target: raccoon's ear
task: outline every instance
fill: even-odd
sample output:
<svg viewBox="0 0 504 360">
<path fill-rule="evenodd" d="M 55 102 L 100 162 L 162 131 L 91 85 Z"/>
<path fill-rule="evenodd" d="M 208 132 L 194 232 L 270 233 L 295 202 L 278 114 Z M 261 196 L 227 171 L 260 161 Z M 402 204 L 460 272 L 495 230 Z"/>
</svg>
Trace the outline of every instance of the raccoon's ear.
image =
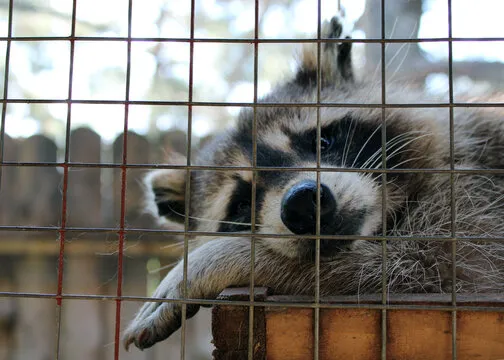
<svg viewBox="0 0 504 360">
<path fill-rule="evenodd" d="M 330 86 L 347 82 L 354 83 L 354 78 L 351 55 L 352 42 L 333 42 L 322 42 L 321 47 L 320 70 L 322 82 L 322 87 Z M 312 43 L 308 44 L 304 44 L 300 58 L 300 64 L 293 82 L 302 87 L 314 87 L 317 85 L 318 65 L 318 53 L 317 44 Z M 335 16 L 329 21 L 325 21 L 322 27 L 322 39 L 350 39 L 350 36 L 345 36 L 342 22 L 339 17 Z"/>
<path fill-rule="evenodd" d="M 145 205 L 146 211 L 154 216 L 158 220 L 160 224 L 176 229 L 182 229 L 185 218 L 185 199 L 186 177 L 186 170 L 170 169 L 164 169 L 162 170 L 155 170 L 148 173 L 144 179 L 144 184 L 146 189 L 145 200 Z"/>
</svg>

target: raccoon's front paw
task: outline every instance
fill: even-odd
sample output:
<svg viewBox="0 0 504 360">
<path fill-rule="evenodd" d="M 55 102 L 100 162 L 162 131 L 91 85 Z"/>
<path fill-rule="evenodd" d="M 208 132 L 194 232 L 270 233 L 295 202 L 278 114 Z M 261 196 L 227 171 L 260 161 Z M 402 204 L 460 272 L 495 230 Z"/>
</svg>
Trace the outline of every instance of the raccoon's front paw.
<svg viewBox="0 0 504 360">
<path fill-rule="evenodd" d="M 125 331 L 123 337 L 123 341 L 126 351 L 133 342 L 137 348 L 142 350 L 150 347 L 156 343 L 169 337 L 174 332 L 180 328 L 182 316 L 182 304 L 169 302 L 150 302 L 144 304 L 138 314 Z M 188 304 L 186 314 L 188 318 L 194 315 L 199 310 L 199 305 Z M 178 296 L 165 296 L 169 298 L 175 298 Z"/>
</svg>

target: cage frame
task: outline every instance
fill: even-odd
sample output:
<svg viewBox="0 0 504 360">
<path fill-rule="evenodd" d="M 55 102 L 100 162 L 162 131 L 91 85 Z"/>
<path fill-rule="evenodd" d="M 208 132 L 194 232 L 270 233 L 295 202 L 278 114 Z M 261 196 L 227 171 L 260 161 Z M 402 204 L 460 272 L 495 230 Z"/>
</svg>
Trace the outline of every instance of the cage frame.
<svg viewBox="0 0 504 360">
<path fill-rule="evenodd" d="M 450 177 L 451 197 L 451 235 L 443 237 L 413 237 L 408 240 L 433 240 L 451 243 L 452 263 L 456 263 L 457 240 L 487 240 L 487 238 L 467 237 L 456 236 L 456 221 L 454 183 L 456 174 L 504 174 L 504 169 L 456 169 L 454 158 L 454 109 L 468 107 L 503 107 L 503 103 L 467 103 L 455 101 L 453 85 L 453 43 L 471 41 L 504 41 L 504 37 L 478 38 L 455 38 L 452 33 L 452 0 L 447 0 L 448 10 L 448 36 L 439 38 L 393 39 L 387 38 L 385 30 L 385 0 L 381 0 L 381 37 L 377 39 L 337 39 L 342 42 L 381 44 L 381 104 L 367 104 L 329 103 L 320 101 L 321 81 L 317 82 L 317 100 L 312 103 L 258 103 L 258 61 L 260 44 L 290 43 L 294 44 L 317 43 L 318 78 L 321 76 L 321 44 L 332 41 L 321 37 L 321 0 L 317 1 L 317 33 L 314 39 L 264 39 L 259 37 L 259 0 L 254 0 L 254 37 L 250 39 L 212 38 L 195 38 L 195 0 L 191 0 L 190 34 L 188 38 L 145 38 L 132 36 L 133 0 L 128 0 L 128 29 L 126 37 L 89 37 L 76 35 L 76 17 L 78 0 L 72 0 L 71 30 L 69 36 L 31 37 L 13 36 L 13 22 L 14 0 L 8 0 L 8 32 L 6 37 L 0 37 L 0 41 L 6 42 L 4 89 L 0 122 L 0 184 L 4 167 L 56 167 L 63 170 L 61 219 L 59 226 L 38 226 L 0 225 L 0 231 L 56 231 L 59 235 L 59 249 L 56 293 L 0 292 L 0 298 L 40 298 L 56 300 L 57 308 L 56 359 L 60 358 L 61 311 L 64 299 L 105 300 L 116 302 L 115 325 L 114 359 L 119 360 L 121 325 L 121 304 L 125 301 L 173 302 L 182 304 L 181 348 L 180 359 L 186 359 L 186 308 L 188 304 L 245 306 L 249 308 L 248 359 L 253 360 L 254 329 L 253 324 L 255 309 L 267 306 L 307 307 L 314 310 L 314 334 L 313 359 L 318 360 L 320 340 L 320 309 L 348 307 L 336 304 L 321 303 L 320 292 L 320 240 L 328 238 L 376 240 L 382 242 L 382 284 L 381 303 L 370 306 L 382 312 L 381 337 L 381 360 L 387 359 L 387 311 L 396 308 L 388 303 L 386 271 L 387 263 L 387 241 L 401 241 L 400 237 L 386 236 L 386 216 L 382 217 L 382 236 L 340 236 L 320 234 L 320 173 L 335 170 L 321 166 L 320 141 L 321 134 L 320 113 L 321 107 L 368 108 L 380 108 L 382 116 L 382 168 L 368 171 L 379 173 L 384 183 L 389 172 L 426 173 L 445 174 Z M 187 297 L 187 274 L 188 268 L 189 236 L 215 236 L 214 232 L 189 231 L 190 181 L 186 181 L 184 231 L 128 228 L 125 223 L 126 197 L 126 176 L 129 169 L 176 169 L 185 171 L 189 179 L 193 170 L 234 170 L 238 167 L 195 165 L 191 164 L 192 109 L 200 106 L 230 106 L 253 107 L 253 130 L 257 128 L 257 108 L 282 106 L 315 107 L 317 114 L 317 164 L 315 168 L 277 167 L 262 167 L 257 165 L 257 132 L 253 131 L 253 158 L 251 167 L 239 167 L 240 171 L 251 171 L 255 180 L 259 171 L 315 171 L 317 180 L 316 234 L 306 237 L 316 240 L 316 278 L 314 302 L 307 304 L 292 302 L 256 302 L 254 295 L 254 285 L 255 239 L 261 235 L 255 234 L 256 216 L 256 182 L 252 180 L 251 234 L 240 234 L 251 239 L 251 249 L 249 301 L 191 299 Z M 396 169 L 392 171 L 386 168 L 386 134 L 385 111 L 390 108 L 429 108 L 433 107 L 447 108 L 449 112 L 450 140 L 450 169 Z M 122 291 L 125 244 L 128 233 L 159 233 L 184 236 L 184 296 L 180 299 L 168 299 L 143 296 L 124 296 Z M 395 104 L 386 102 L 386 73 L 385 46 L 390 43 L 417 43 L 422 42 L 442 42 L 448 44 L 448 59 L 449 99 L 447 103 L 411 104 Z M 17 162 L 4 160 L 4 146 L 7 105 L 19 103 L 52 103 L 67 104 L 64 158 L 62 162 Z M 199 102 L 193 100 L 194 64 L 194 46 L 198 43 L 229 43 L 253 45 L 254 71 L 253 78 L 254 94 L 252 103 L 232 102 Z M 141 164 L 128 164 L 128 129 L 129 109 L 130 105 L 165 105 L 184 106 L 188 108 L 187 131 L 187 163 L 183 165 L 145 163 Z M 11 46 L 12 41 L 69 41 L 70 49 L 67 98 L 62 100 L 50 99 L 9 99 L 9 73 Z M 150 101 L 130 99 L 131 57 L 131 46 L 137 42 L 181 42 L 189 44 L 189 88 L 187 101 Z M 68 234 L 83 231 L 94 233 L 116 233 L 118 237 L 117 288 L 115 296 L 97 295 L 65 294 L 63 290 L 65 243 Z M 67 207 L 68 173 L 70 168 L 117 169 L 121 175 L 120 223 L 118 227 L 89 228 L 67 226 Z M 114 104 L 124 106 L 123 143 L 123 154 L 121 163 L 79 163 L 70 160 L 70 138 L 73 104 Z M 80 41 L 114 41 L 126 43 L 127 48 L 125 93 L 124 100 L 90 100 L 73 98 L 73 88 L 75 44 Z M 486 306 L 459 305 L 455 287 L 452 288 L 450 306 L 413 305 L 407 309 L 432 309 L 451 312 L 452 342 L 452 359 L 457 360 L 457 315 L 459 311 L 494 311 L 500 307 Z M 341 168 L 340 172 L 364 172 L 359 169 Z M 272 238 L 289 238 L 283 234 L 266 234 Z M 387 203 L 382 201 L 382 215 L 386 215 Z M 452 269 L 452 282 L 456 281 L 456 270 L 455 265 Z M 492 241 L 504 241 L 504 236 L 492 237 Z M 236 234 L 218 234 L 224 237 L 232 237 Z M 386 199 L 386 188 L 383 186 L 383 198 Z"/>
</svg>

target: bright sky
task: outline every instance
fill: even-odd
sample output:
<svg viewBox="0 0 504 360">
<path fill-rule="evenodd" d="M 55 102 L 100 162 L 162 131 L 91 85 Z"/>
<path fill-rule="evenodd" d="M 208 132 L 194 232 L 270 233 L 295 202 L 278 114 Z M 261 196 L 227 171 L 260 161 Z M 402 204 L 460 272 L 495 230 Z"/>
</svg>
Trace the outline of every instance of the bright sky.
<svg viewBox="0 0 504 360">
<path fill-rule="evenodd" d="M 73 96 L 77 99 L 124 99 L 124 79 L 118 81 L 106 70 L 115 67 L 125 68 L 126 44 L 119 42 L 83 42 L 76 45 Z M 52 68 L 33 74 L 29 59 L 33 55 L 23 43 L 12 42 L 11 69 L 15 77 L 9 87 L 9 96 L 15 98 L 20 92 L 20 87 L 28 88 L 33 98 L 43 98 L 66 99 L 68 90 L 68 74 L 69 44 L 65 42 L 43 42 L 47 61 L 52 61 Z M 476 7 L 474 0 L 453 0 L 453 37 L 504 37 L 504 28 L 501 21 L 504 10 L 504 0 L 478 0 Z M 300 0 L 288 13 L 281 7 L 272 6 L 263 22 L 262 37 L 290 37 L 285 32 L 288 24 L 294 24 L 295 30 L 310 37 L 316 28 L 317 10 L 313 0 Z M 188 37 L 187 27 L 173 19 L 159 33 L 155 23 L 159 14 L 151 10 L 166 6 L 177 15 L 185 16 L 189 13 L 188 1 L 175 1 L 149 0 L 150 7 L 134 6 L 133 36 L 144 37 L 164 36 L 169 37 Z M 88 105 L 75 105 L 72 112 L 72 127 L 89 126 L 107 140 L 112 140 L 123 130 L 124 110 L 122 106 Z M 117 17 L 118 29 L 111 36 L 126 36 L 127 9 L 123 0 L 79 0 L 77 15 L 79 20 L 100 23 L 110 22 L 111 15 Z M 132 48 L 131 99 L 141 99 L 150 87 L 156 64 L 150 44 L 135 43 Z M 419 31 L 419 37 L 447 37 L 447 0 L 427 0 Z M 499 42 L 453 43 L 454 60 L 476 59 L 490 61 L 504 61 L 504 42 Z M 225 101 L 250 102 L 252 83 L 226 84 L 216 72 L 208 71 L 207 67 L 195 67 L 195 77 L 202 85 L 209 84 L 229 95 Z M 9 107 L 6 131 L 12 137 L 30 136 L 40 131 L 40 122 L 28 116 L 28 104 L 17 104 Z M 254 25 L 248 2 L 232 1 L 228 11 L 235 15 L 230 28 L 238 33 L 252 29 Z M 143 134 L 147 131 L 151 108 L 133 105 L 130 109 L 130 129 Z M 354 21 L 360 17 L 364 9 L 364 0 L 342 0 L 348 21 Z M 218 18 L 225 16 L 226 9 L 216 0 L 200 0 L 198 4 L 204 12 Z M 421 43 L 422 48 L 434 59 L 439 60 L 447 57 L 447 43 Z M 183 63 L 187 53 L 187 44 L 181 43 L 166 44 L 166 56 Z M 212 130 L 205 118 L 195 115 L 193 128 L 200 136 Z M 71 0 L 49 0 L 50 6 L 63 13 L 71 13 Z M 95 76 L 111 76 L 110 86 L 91 89 L 89 80 Z M 50 115 L 66 121 L 66 106 L 61 104 L 49 105 Z M 217 61 L 211 46 L 202 46 L 198 55 L 207 62 Z M 169 128 L 177 123 L 176 116 L 168 113 L 157 122 L 161 128 Z M 336 14 L 336 0 L 325 0 L 322 5 L 324 14 Z M 182 80 L 187 82 L 187 66 L 179 66 L 170 70 Z M 271 84 L 262 81 L 259 85 L 259 93 L 267 92 Z M 50 31 L 58 33 L 58 22 Z M 196 36 L 212 36 L 200 31 Z M 0 52 L 5 50 L 5 45 L 0 45 Z M 182 96 L 173 100 L 187 100 Z M 98 3 L 101 11 L 96 11 Z M 233 114 L 237 109 L 229 109 Z"/>
</svg>

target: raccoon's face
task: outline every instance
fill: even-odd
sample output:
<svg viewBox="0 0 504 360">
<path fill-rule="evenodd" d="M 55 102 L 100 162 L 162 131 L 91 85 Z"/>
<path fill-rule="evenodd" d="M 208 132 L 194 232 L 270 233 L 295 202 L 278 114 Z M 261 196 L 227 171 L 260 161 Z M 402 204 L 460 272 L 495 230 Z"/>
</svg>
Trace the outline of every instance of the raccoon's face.
<svg viewBox="0 0 504 360">
<path fill-rule="evenodd" d="M 381 111 L 361 109 L 324 108 L 320 110 L 320 142 L 317 142 L 317 108 L 286 107 L 280 108 L 265 107 L 256 109 L 256 148 L 254 152 L 252 131 L 253 113 L 249 111 L 242 112 L 238 127 L 219 137 L 201 151 L 202 155 L 194 165 L 211 166 L 218 169 L 191 170 L 189 229 L 198 231 L 251 233 L 251 209 L 254 201 L 256 232 L 273 250 L 290 257 L 313 259 L 315 252 L 315 242 L 312 235 L 316 234 L 317 205 L 320 205 L 320 235 L 338 235 L 338 239 L 322 239 L 320 243 L 321 260 L 331 260 L 343 250 L 350 250 L 355 241 L 340 236 L 364 236 L 381 235 L 384 185 L 382 173 L 369 171 L 381 169 L 383 160 Z M 422 155 L 430 151 L 423 122 L 408 121 L 399 114 L 394 114 L 386 119 L 386 169 L 401 169 L 428 165 L 422 163 Z M 184 223 L 186 170 L 161 170 L 152 173 L 148 178 L 157 215 L 172 223 Z M 388 173 L 386 177 L 387 221 L 397 221 L 403 204 L 415 191 L 414 181 L 418 174 Z M 317 151 L 321 151 L 319 176 L 320 190 L 317 190 Z M 268 234 L 287 234 L 292 236 L 278 238 L 268 237 Z M 255 200 L 252 201 L 253 181 L 255 185 Z M 254 156 L 256 160 L 254 172 Z"/>
<path fill-rule="evenodd" d="M 382 201 L 383 194 L 387 195 L 386 221 L 399 221 L 401 205 L 416 191 L 414 181 L 418 174 L 388 173 L 385 178 L 381 173 L 370 171 L 381 169 L 385 158 L 387 170 L 415 167 L 430 167 L 431 138 L 435 131 L 433 123 L 400 110 L 385 113 L 384 119 L 381 109 L 368 108 L 299 106 L 299 104 L 316 102 L 318 93 L 316 63 L 307 53 L 295 78 L 266 97 L 253 113 L 249 108 L 241 112 L 237 127 L 217 138 L 200 152 L 200 158 L 192 165 L 207 165 L 214 169 L 191 170 L 190 175 L 190 229 L 199 231 L 251 233 L 252 206 L 255 210 L 255 233 L 261 234 L 261 238 L 271 249 L 289 257 L 312 260 L 316 251 L 313 236 L 317 231 L 317 206 L 320 213 L 320 235 L 338 235 L 337 239 L 323 238 L 320 242 L 321 261 L 331 260 L 342 251 L 352 249 L 355 236 L 381 235 L 383 206 Z M 380 88 L 354 85 L 350 64 L 350 43 L 341 43 L 337 47 L 333 45 L 325 47 L 322 61 L 320 102 L 347 103 L 380 103 Z M 166 222 L 183 224 L 185 206 L 186 170 L 159 170 L 151 173 L 147 178 L 147 185 L 154 190 L 149 195 L 153 211 Z M 267 106 L 271 102 L 297 104 L 294 106 Z M 284 237 L 268 237 L 268 234 L 288 234 Z M 321 136 L 316 136 L 318 124 Z M 334 56 L 336 47 L 338 56 Z"/>
</svg>

